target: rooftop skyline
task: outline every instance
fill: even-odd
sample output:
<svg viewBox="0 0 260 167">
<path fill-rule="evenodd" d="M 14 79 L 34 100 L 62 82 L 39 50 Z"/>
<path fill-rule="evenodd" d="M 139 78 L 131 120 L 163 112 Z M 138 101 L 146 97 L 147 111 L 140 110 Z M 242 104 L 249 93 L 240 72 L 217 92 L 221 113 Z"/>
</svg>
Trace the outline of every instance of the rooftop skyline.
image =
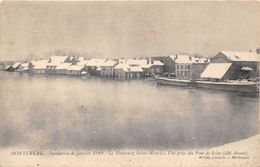
<svg viewBox="0 0 260 167">
<path fill-rule="evenodd" d="M 0 23 L 0 60 L 5 60 L 26 59 L 29 54 L 33 54 L 37 57 L 42 57 L 46 52 L 58 49 L 69 49 L 84 52 L 93 57 L 114 58 L 127 57 L 145 57 L 180 53 L 199 54 L 206 57 L 212 56 L 221 50 L 248 51 L 250 50 L 255 51 L 256 47 L 260 45 L 260 22 L 258 21 L 260 14 L 260 5 L 256 2 L 2 2 L 0 12 L 1 18 Z"/>
</svg>

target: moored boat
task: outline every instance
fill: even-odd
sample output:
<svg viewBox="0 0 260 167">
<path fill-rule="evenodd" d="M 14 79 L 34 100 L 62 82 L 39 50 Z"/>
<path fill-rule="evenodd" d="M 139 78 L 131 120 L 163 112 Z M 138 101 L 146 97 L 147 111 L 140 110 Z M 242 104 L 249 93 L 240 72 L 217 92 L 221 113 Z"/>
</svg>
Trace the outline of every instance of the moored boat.
<svg viewBox="0 0 260 167">
<path fill-rule="evenodd" d="M 259 82 L 250 81 L 246 80 L 237 80 L 221 81 L 217 81 L 197 80 L 198 81 L 184 80 L 174 79 L 159 77 L 154 78 L 156 79 L 157 84 L 169 85 L 176 86 L 192 87 L 197 88 L 209 89 L 225 91 L 234 91 L 244 93 L 254 93 L 259 92 Z"/>
<path fill-rule="evenodd" d="M 190 80 L 182 80 L 169 78 L 159 77 L 155 77 L 157 84 L 163 84 L 167 85 L 180 86 L 188 87 L 192 85 L 192 81 Z"/>
<path fill-rule="evenodd" d="M 194 87 L 199 88 L 210 89 L 219 90 L 230 91 L 234 91 L 244 93 L 252 93 L 259 92 L 259 87 L 258 89 L 257 84 L 256 82 L 246 81 L 240 81 L 237 80 L 233 81 L 229 81 L 223 82 L 225 81 L 220 82 L 206 81 L 195 81 Z"/>
</svg>

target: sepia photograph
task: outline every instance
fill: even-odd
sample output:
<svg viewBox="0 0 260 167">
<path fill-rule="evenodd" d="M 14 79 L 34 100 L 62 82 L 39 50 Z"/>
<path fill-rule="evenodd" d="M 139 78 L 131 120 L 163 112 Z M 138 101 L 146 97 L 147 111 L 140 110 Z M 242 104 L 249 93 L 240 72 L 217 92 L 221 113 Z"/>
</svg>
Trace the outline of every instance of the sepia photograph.
<svg viewBox="0 0 260 167">
<path fill-rule="evenodd" d="M 256 150 L 260 149 L 259 98 L 260 80 L 259 76 L 260 58 L 260 3 L 255 1 L 114 1 L 1 1 L 0 5 L 0 167 L 19 166 L 160 166 L 187 167 L 260 167 L 260 153 Z"/>
</svg>

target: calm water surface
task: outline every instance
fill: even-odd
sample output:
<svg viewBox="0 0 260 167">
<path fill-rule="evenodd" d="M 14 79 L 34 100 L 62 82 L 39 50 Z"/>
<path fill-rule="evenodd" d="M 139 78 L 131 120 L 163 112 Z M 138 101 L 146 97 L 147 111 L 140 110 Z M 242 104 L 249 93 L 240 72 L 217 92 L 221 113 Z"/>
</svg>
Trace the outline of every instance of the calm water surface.
<svg viewBox="0 0 260 167">
<path fill-rule="evenodd" d="M 79 148 L 83 149 L 100 148 L 173 148 L 177 149 L 190 148 L 200 148 L 217 146 L 249 137 L 257 133 L 257 125 L 259 102 L 258 97 L 246 96 L 236 93 L 192 89 L 162 86 L 158 86 L 153 82 L 141 80 L 137 81 L 118 81 L 93 78 L 79 78 L 63 76 L 29 76 L 24 74 L 0 72 L 0 147 L 10 147 L 17 146 L 33 148 Z"/>
</svg>

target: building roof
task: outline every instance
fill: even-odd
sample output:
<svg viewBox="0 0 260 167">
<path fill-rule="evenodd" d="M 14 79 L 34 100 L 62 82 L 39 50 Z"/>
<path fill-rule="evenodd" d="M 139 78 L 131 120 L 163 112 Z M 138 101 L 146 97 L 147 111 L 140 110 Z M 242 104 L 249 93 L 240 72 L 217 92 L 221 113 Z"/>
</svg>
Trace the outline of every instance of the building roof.
<svg viewBox="0 0 260 167">
<path fill-rule="evenodd" d="M 142 68 L 138 66 L 133 66 L 135 67 L 130 67 L 128 68 L 129 72 L 143 72 L 143 69 Z"/>
<path fill-rule="evenodd" d="M 162 66 L 165 64 L 158 60 L 153 60 L 153 65 L 157 65 Z"/>
<path fill-rule="evenodd" d="M 210 63 L 210 59 L 209 58 L 195 57 L 191 57 L 194 64 L 195 63 Z"/>
<path fill-rule="evenodd" d="M 85 57 L 82 57 L 82 56 L 78 58 L 79 61 L 84 60 L 85 60 Z"/>
<path fill-rule="evenodd" d="M 9 65 L 5 67 L 5 70 L 9 69 L 9 68 L 13 66 Z"/>
<path fill-rule="evenodd" d="M 77 65 L 85 66 L 87 64 L 87 60 L 82 59 L 80 60 L 79 61 L 78 63 L 77 61 Z"/>
<path fill-rule="evenodd" d="M 16 68 L 20 65 L 22 64 L 19 62 L 17 62 L 13 64 L 12 67 L 15 68 Z"/>
<path fill-rule="evenodd" d="M 46 69 L 47 63 L 48 65 L 48 60 L 38 60 L 36 61 L 31 61 L 32 66 L 33 64 L 33 69 Z"/>
<path fill-rule="evenodd" d="M 142 65 L 141 67 L 144 68 L 149 68 L 153 66 L 164 66 L 164 63 L 160 62 L 162 61 L 155 60 L 151 60 L 153 61 L 149 61 L 147 65 L 147 63 Z"/>
<path fill-rule="evenodd" d="M 117 65 L 116 64 L 115 69 L 121 69 L 125 72 L 143 72 L 143 68 L 142 70 L 141 66 L 130 66 L 129 64 L 123 63 L 121 63 Z"/>
<path fill-rule="evenodd" d="M 68 67 L 67 70 L 75 71 L 79 71 L 83 69 L 84 67 L 85 66 L 76 65 L 72 65 Z"/>
<path fill-rule="evenodd" d="M 120 63 L 118 64 L 113 68 L 116 69 L 121 69 L 126 72 L 128 72 L 129 65 L 124 63 Z"/>
<path fill-rule="evenodd" d="M 116 65 L 117 63 L 117 61 L 113 60 L 108 60 L 106 61 L 102 64 L 99 66 L 108 67 L 112 67 Z"/>
<path fill-rule="evenodd" d="M 67 69 L 70 65 L 71 67 L 71 63 L 64 63 L 57 65 L 58 66 L 54 69 L 62 70 L 63 69 Z"/>
<path fill-rule="evenodd" d="M 87 60 L 86 65 L 87 66 L 94 66 L 98 67 L 102 65 L 106 60 L 107 59 L 101 59 L 94 58 Z"/>
<path fill-rule="evenodd" d="M 34 60 L 29 62 L 33 65 L 45 63 L 48 63 L 50 61 L 47 59 L 44 59 L 40 60 Z"/>
<path fill-rule="evenodd" d="M 210 63 L 202 73 L 201 76 L 201 78 L 209 78 L 222 79 L 230 67 L 231 65 L 231 63 Z"/>
<path fill-rule="evenodd" d="M 120 59 L 118 64 L 113 68 L 118 69 L 122 69 L 126 72 L 143 72 L 143 69 L 141 68 L 149 68 L 153 66 L 154 65 L 162 66 L 165 65 L 161 62 L 157 60 L 148 61 L 147 59 Z"/>
<path fill-rule="evenodd" d="M 22 63 L 21 66 L 24 67 L 29 66 L 29 63 Z"/>
<path fill-rule="evenodd" d="M 256 53 L 252 52 L 246 52 L 230 51 L 221 51 L 220 53 L 224 54 L 227 58 L 228 59 L 232 61 L 255 61 L 260 62 L 260 55 Z"/>
<path fill-rule="evenodd" d="M 73 56 L 69 56 L 69 60 L 71 61 L 76 57 Z M 66 60 L 65 58 L 64 62 Z"/>
<path fill-rule="evenodd" d="M 185 64 L 200 63 L 209 63 L 210 61 L 210 59 L 202 57 L 189 56 L 187 55 L 179 54 L 177 55 L 169 55 L 170 58 L 174 61 L 179 64 Z"/>
<path fill-rule="evenodd" d="M 65 62 L 65 61 L 67 58 L 67 56 L 53 56 L 51 57 L 50 58 L 50 62 L 46 65 L 51 66 L 56 66 L 64 62 Z"/>
<path fill-rule="evenodd" d="M 175 61 L 176 63 L 185 64 L 189 64 L 193 63 L 192 58 L 187 55 L 177 55 Z"/>
<path fill-rule="evenodd" d="M 174 62 L 176 58 L 176 55 L 169 55 L 168 57 L 172 59 Z"/>
<path fill-rule="evenodd" d="M 20 68 L 24 70 L 28 70 L 29 66 L 29 63 L 22 63 L 20 67 Z"/>
<path fill-rule="evenodd" d="M 50 57 L 51 62 L 56 62 L 60 63 L 64 62 L 67 58 L 67 56 L 54 56 Z"/>
<path fill-rule="evenodd" d="M 127 64 L 131 65 L 129 66 L 134 65 L 139 66 L 146 65 L 147 64 L 147 60 L 145 59 L 127 59 L 126 61 L 126 65 Z"/>
</svg>

